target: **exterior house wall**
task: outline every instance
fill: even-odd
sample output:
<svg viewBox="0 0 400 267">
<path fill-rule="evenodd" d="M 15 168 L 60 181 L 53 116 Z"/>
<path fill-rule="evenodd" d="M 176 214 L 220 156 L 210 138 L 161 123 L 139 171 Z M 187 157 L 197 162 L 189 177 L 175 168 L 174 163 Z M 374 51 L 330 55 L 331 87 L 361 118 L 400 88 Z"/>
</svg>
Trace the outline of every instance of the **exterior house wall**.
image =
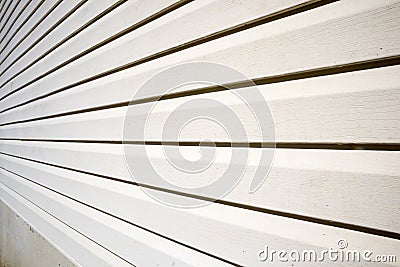
<svg viewBox="0 0 400 267">
<path fill-rule="evenodd" d="M 396 0 L 251 0 L 170 0 L 158 1 L 136 0 L 33 0 L 27 1 L 1 0 L 0 5 L 0 196 L 2 201 L 1 226 L 1 263 L 6 266 L 38 266 L 41 259 L 43 266 L 204 266 L 336 266 L 375 266 L 380 258 L 379 266 L 399 266 L 400 200 L 400 94 L 400 1 Z M 319 254 L 330 248 L 339 251 L 371 252 L 371 262 L 333 259 L 315 260 L 290 260 L 289 251 L 314 251 Z M 288 252 L 281 259 L 270 252 L 281 250 Z M 174 88 L 174 81 L 187 81 Z M 226 182 L 217 183 L 221 177 L 226 177 Z"/>
</svg>

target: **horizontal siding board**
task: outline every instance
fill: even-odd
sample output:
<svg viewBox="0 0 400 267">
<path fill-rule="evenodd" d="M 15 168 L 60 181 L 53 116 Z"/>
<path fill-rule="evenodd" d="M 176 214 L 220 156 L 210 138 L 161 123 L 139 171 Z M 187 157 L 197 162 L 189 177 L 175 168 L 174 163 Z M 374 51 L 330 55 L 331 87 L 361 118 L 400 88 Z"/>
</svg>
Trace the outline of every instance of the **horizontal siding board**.
<svg viewBox="0 0 400 267">
<path fill-rule="evenodd" d="M 283 84 L 258 86 L 264 98 L 265 105 L 269 105 L 275 123 L 275 141 L 267 136 L 262 136 L 259 129 L 259 123 L 247 107 L 248 103 L 256 106 L 260 99 L 253 99 L 251 103 L 240 102 L 233 92 L 224 91 L 136 105 L 129 107 L 129 116 L 125 118 L 127 111 L 126 107 L 115 108 L 2 126 L 0 137 L 4 139 L 77 140 L 123 141 L 124 122 L 134 126 L 144 119 L 147 123 L 145 128 L 134 132 L 125 141 L 200 141 L 210 137 L 217 142 L 257 142 L 298 143 L 382 143 L 390 144 L 399 143 L 400 129 L 399 81 L 398 67 L 389 68 L 307 80 L 290 82 Z M 241 125 L 231 125 L 232 129 L 239 129 L 243 126 L 246 130 L 246 135 L 229 136 L 219 127 L 205 127 L 202 120 L 185 127 L 178 139 L 163 139 L 164 125 L 170 114 L 178 115 L 188 111 L 178 109 L 183 103 L 206 98 L 210 106 L 205 107 L 208 111 L 214 108 L 217 113 L 222 113 L 225 107 L 230 108 L 240 119 Z M 0 116 L 2 123 L 7 122 L 7 117 L 29 114 L 32 116 L 52 114 L 53 110 L 68 111 L 68 106 L 83 107 L 86 102 L 96 101 L 88 98 L 79 101 L 80 94 L 76 95 L 77 102 L 69 93 L 59 99 L 53 98 L 36 103 L 27 110 L 18 110 Z M 223 104 L 223 108 L 216 109 L 212 106 L 215 100 Z M 241 93 L 257 89 L 251 87 L 235 90 Z M 169 124 L 167 129 L 180 129 L 182 125 Z M 203 114 L 202 110 L 192 109 L 199 116 Z M 153 106 L 151 114 L 146 113 Z M 63 105 L 68 100 L 70 104 Z M 226 124 L 233 123 L 226 120 Z"/>
<path fill-rule="evenodd" d="M 26 71 L 19 75 L 17 79 L 23 79 L 26 75 L 33 74 L 30 78 L 35 78 L 41 74 L 62 63 L 119 32 L 173 4 L 178 2 L 177 0 L 159 1 L 131 1 L 125 2 L 112 11 L 96 21 L 75 36 L 64 43 L 56 49 L 51 49 L 57 43 L 93 18 L 97 16 L 108 8 L 120 2 L 116 0 L 111 0 L 107 1 L 93 1 L 89 2 L 71 16 L 66 22 L 62 24 L 43 41 L 29 52 L 20 60 L 4 73 L 4 77 L 3 83 L 37 59 L 50 49 L 51 53 L 36 63 Z"/>
<path fill-rule="evenodd" d="M 400 66 L 393 66 L 381 68 L 311 78 L 264 85 L 258 87 L 260 91 L 264 96 L 267 103 L 277 100 L 319 97 L 326 95 L 341 95 L 359 92 L 371 92 L 375 91 L 378 93 L 385 90 L 398 89 L 400 80 L 398 73 L 400 72 Z M 86 85 L 82 85 L 72 90 L 67 90 L 14 109 L 0 113 L 0 124 L 4 124 L 52 116 L 93 108 L 116 104 L 129 102 L 132 98 L 131 85 L 135 83 L 134 79 L 130 77 L 116 80 L 112 79 L 102 79 Z M 208 94 L 206 96 L 219 95 L 223 95 L 224 93 Z"/>
<path fill-rule="evenodd" d="M 79 266 L 263 266 L 257 255 L 266 245 L 271 249 L 323 250 L 336 247 L 339 239 L 347 240 L 350 250 L 371 250 L 374 254 L 395 255 L 400 251 L 400 196 L 400 154 L 398 150 L 400 133 L 400 65 L 400 0 L 346 0 L 339 1 L 311 0 L 253 1 L 249 4 L 239 0 L 174 0 L 160 1 L 90 0 L 58 1 L 23 0 L 2 2 L 0 14 L 0 198 L 47 240 Z M 161 70 L 185 62 L 212 62 L 230 66 L 258 83 L 261 96 L 244 104 L 237 95 L 258 89 L 242 82 L 230 90 L 199 84 L 180 87 L 161 100 L 157 100 L 167 88 L 152 88 L 139 96 L 135 95 L 143 84 Z M 235 132 L 245 131 L 231 139 L 221 127 L 201 119 L 182 129 L 179 123 L 164 125 L 170 115 L 202 114 L 222 114 L 225 107 L 239 117 L 239 122 L 217 121 Z M 237 185 L 214 203 L 210 203 L 212 196 L 201 186 L 211 185 L 229 169 L 238 170 Z M 275 138 L 260 136 L 260 125 L 247 105 L 268 104 L 274 120 Z M 200 208 L 180 209 L 155 199 L 154 195 L 197 204 L 207 204 Z M 270 171 L 258 190 L 251 192 L 258 169 Z M 210 163 L 202 172 L 181 171 L 198 159 L 197 163 Z M 128 108 L 131 116 L 127 120 L 135 131 L 124 141 L 124 125 Z M 164 138 L 163 131 L 173 128 L 182 130 L 179 136 Z M 217 85 L 244 81 L 220 75 Z M 328 261 L 307 263 L 306 266 L 333 266 L 339 263 Z M 178 109 L 193 100 L 204 100 L 206 104 Z M 273 154 L 272 163 L 259 161 L 264 152 Z M 167 157 L 166 148 L 176 148 L 180 154 Z M 341 263 L 347 266 L 369 266 L 364 262 Z M 247 158 L 232 158 L 238 151 L 247 153 Z M 204 156 L 214 153 L 215 157 L 211 163 Z M 286 266 L 287 262 L 274 261 L 273 265 Z M 126 165 L 127 160 L 137 168 L 132 170 Z M 215 101 L 223 104 L 224 108 L 214 106 Z M 131 154 L 126 156 L 123 150 L 128 147 Z M 147 120 L 146 127 L 140 125 L 143 118 Z M 398 266 L 396 262 L 382 266 Z M 200 143 L 210 139 L 210 145 Z"/>
<path fill-rule="evenodd" d="M 400 7 L 398 1 L 387 1 L 383 2 L 373 1 L 342 1 L 282 19 L 212 41 L 144 64 L 114 75 L 137 75 L 139 79 L 146 80 L 161 69 L 181 62 L 204 60 L 228 65 L 240 71 L 250 78 L 256 78 L 336 65 L 387 57 L 399 54 L 398 38 L 393 38 L 400 29 L 398 21 L 397 11 Z M 38 96 L 45 94 L 113 68 L 129 62 L 139 48 L 134 46 L 135 42 L 129 42 L 133 36 L 127 36 L 111 43 L 51 74 L 41 81 L 30 85 L 4 99 L 0 104 L 2 110 Z M 9 84 L 2 91 L 2 97 L 11 91 Z M 14 80 L 12 88 L 25 83 L 21 80 Z M 367 39 L 361 41 L 353 35 L 354 31 Z M 144 27 L 139 31 L 134 33 L 139 35 L 148 28 Z M 384 17 L 386 23 L 381 23 Z"/>
<path fill-rule="evenodd" d="M 362 250 L 367 248 L 378 252 L 394 253 L 400 244 L 398 240 L 392 240 L 379 237 L 326 226 L 320 226 L 305 222 L 277 217 L 215 204 L 205 207 L 200 210 L 175 210 L 176 226 L 170 226 L 170 231 L 185 231 L 181 229 L 189 224 L 193 234 L 186 233 L 185 238 L 202 237 L 204 249 L 220 251 L 222 255 L 227 255 L 234 260 L 238 260 L 240 265 L 263 266 L 265 263 L 259 261 L 256 256 L 258 250 L 262 249 L 265 243 L 278 247 L 287 246 L 298 248 L 306 246 L 310 249 L 320 249 L 328 247 L 340 236 L 345 235 L 348 242 L 355 248 Z M 2 179 L 2 182 L 21 193 L 30 195 L 32 200 L 38 205 L 44 208 L 67 223 L 78 225 L 80 221 L 74 213 L 79 212 L 83 216 L 92 217 L 93 224 L 88 227 L 83 225 L 80 226 L 81 231 L 87 234 L 100 231 L 97 238 L 101 239 L 100 235 L 108 233 L 101 225 L 112 224 L 125 234 L 124 239 L 112 244 L 113 237 L 107 235 L 107 240 L 101 240 L 102 244 L 106 245 L 110 244 L 110 248 L 117 250 L 130 252 L 128 254 L 132 255 L 134 246 L 124 243 L 127 237 L 131 236 L 127 226 L 110 218 L 105 218 L 100 213 L 95 212 L 57 194 L 10 174 L 7 180 Z M 151 213 L 153 218 L 159 216 L 159 220 L 165 218 L 171 208 L 163 207 L 156 213 Z M 323 263 L 312 263 L 316 266 L 328 266 L 334 264 L 328 261 Z M 126 214 L 136 213 L 135 217 L 139 217 L 141 205 L 137 205 L 138 209 Z M 186 223 L 179 226 L 187 216 Z M 147 263 L 154 258 L 145 258 Z M 354 266 L 361 266 L 366 263 L 358 263 Z M 202 266 L 192 258 L 190 263 L 195 262 Z M 123 202 L 128 209 L 129 203 Z M 146 207 L 153 208 L 149 203 Z M 105 197 L 102 202 L 108 202 Z M 129 195 L 133 191 L 127 190 Z M 297 229 L 304 229 L 303 233 Z M 135 236 L 140 239 L 140 234 Z M 120 235 L 117 231 L 114 235 Z M 148 221 L 147 226 L 152 222 Z M 91 187 L 93 191 L 94 183 Z M 241 220 L 237 218 L 247 218 Z M 172 251 L 171 246 L 168 251 Z M 153 221 L 152 224 L 158 224 Z"/>
<path fill-rule="evenodd" d="M 288 0 L 279 2 L 279 4 L 268 4 L 263 1 L 258 1 L 251 5 L 252 8 L 243 9 L 243 4 L 239 1 L 217 1 L 202 1 L 190 3 L 178 10 L 159 19 L 108 44 L 102 48 L 97 49 L 102 53 L 111 49 L 111 52 L 115 52 L 121 49 L 119 45 L 126 43 L 125 47 L 129 44 L 128 54 L 122 53 L 115 57 L 114 53 L 108 60 L 110 63 L 106 68 L 111 67 L 111 58 L 128 61 L 141 58 L 161 51 L 169 48 L 235 25 L 246 22 L 252 19 L 275 12 L 297 3 L 304 2 L 304 0 Z M 108 18 L 89 28 L 86 34 L 80 35 L 55 53 L 54 53 L 46 60 L 41 61 L 37 66 L 28 70 L 12 82 L 12 87 L 17 88 L 35 78 L 87 48 L 96 41 L 96 37 L 93 43 L 91 41 L 93 35 L 104 35 L 98 31 L 104 27 L 106 32 L 114 28 L 115 16 L 123 21 L 126 21 L 127 14 L 136 13 L 140 10 L 140 14 L 150 6 L 151 10 L 156 8 L 152 7 L 155 3 L 146 3 L 143 10 L 136 8 L 141 2 L 137 2 L 121 12 L 110 13 Z M 224 12 L 222 16 L 211 16 L 212 19 L 204 20 L 204 18 L 210 16 L 210 13 L 219 14 L 227 9 L 229 5 L 229 12 Z M 96 51 L 82 58 L 98 58 L 99 52 Z M 4 87 L 4 93 L 10 92 L 10 83 Z M 126 12 L 133 7 L 136 11 Z M 65 67 L 55 73 L 63 72 Z M 79 80 L 79 77 L 73 77 L 74 80 Z M 3 78 L 7 80 L 9 73 Z M 107 55 L 100 58 L 109 58 Z M 16 71 L 10 70 L 10 74 Z M 164 4 L 173 3 L 169 1 Z M 72 63 L 73 67 L 77 63 Z M 159 41 L 150 41 L 155 39 Z M 163 6 L 159 3 L 157 5 Z"/>
<path fill-rule="evenodd" d="M 49 1 L 45 1 L 39 8 L 24 27 L 13 39 L 7 46 L 1 54 L 0 58 L 2 63 L 0 67 L 1 73 L 7 65 L 4 60 L 8 54 L 12 51 L 8 58 L 17 56 L 23 53 L 26 49 L 28 47 L 47 31 L 77 5 L 81 1 L 75 0 L 67 1 L 63 1 L 59 2 L 54 0 Z M 33 29 L 33 28 L 36 24 L 37 27 Z"/>
<path fill-rule="evenodd" d="M 26 4 L 26 1 L 14 1 L 14 3 L 16 3 L 15 9 L 14 9 L 9 18 L 7 24 L 5 24 L 3 28 L 0 33 L 0 40 L 2 40 L 9 31 L 21 14 Z"/>
<path fill-rule="evenodd" d="M 68 226 L 61 222 L 38 207 L 2 184 L 0 184 L 0 196 L 2 201 L 3 201 L 26 221 L 41 235 L 74 263 L 83 266 L 119 266 L 123 267 L 128 266 L 132 266 L 103 248 L 93 242 Z M 4 177 L 2 173 L 0 177 Z"/>
<path fill-rule="evenodd" d="M 44 0 L 32 0 L 13 26 L 10 30 L 10 32 L 6 35 L 4 39 L 1 43 L 1 51 L 7 47 L 10 42 L 15 41 L 15 36 L 22 30 L 23 30 L 24 26 L 26 27 L 27 23 L 30 19 L 31 17 L 35 15 L 35 11 L 37 11 L 44 2 Z M 0 53 L 0 58 L 3 58 L 3 53 Z M 1 64 L 0 71 L 4 66 Z"/>
<path fill-rule="evenodd" d="M 367 227 L 395 232 L 400 232 L 400 226 L 396 220 L 398 212 L 396 203 L 400 201 L 396 194 L 399 189 L 399 183 L 398 179 L 400 171 L 397 165 L 399 152 L 314 150 L 277 149 L 270 173 L 262 187 L 255 194 L 248 194 L 249 186 L 259 160 L 258 156 L 260 151 L 254 148 L 249 151 L 249 162 L 246 170 L 240 182 L 234 190 L 226 196 L 223 200 L 255 207 L 274 210 L 352 224 L 362 225 Z M 31 142 L 1 141 L 2 152 L 8 154 L 95 174 L 102 175 L 127 181 L 134 181 L 130 174 L 125 163 L 122 145 Z M 147 147 L 149 159 L 165 179 L 173 178 L 178 182 L 188 179 L 188 175 L 174 171 L 167 160 L 162 157 L 162 147 L 158 146 Z M 229 164 L 233 164 L 229 159 L 230 148 L 218 148 L 216 154 L 223 158 L 218 158 L 204 174 L 200 174 L 197 178 L 206 181 L 211 177 L 219 177 L 226 169 Z M 187 147 L 185 153 L 194 154 L 198 153 L 196 147 Z M 371 210 L 379 210 L 380 217 L 371 216 Z M 7 167 L 8 156 L 3 156 Z M 155 186 L 159 184 L 150 184 Z"/>
<path fill-rule="evenodd" d="M 26 24 L 18 31 L 10 41 L 2 49 L 0 55 L 0 62 L 4 62 L 9 55 L 11 53 L 18 49 L 26 38 L 33 32 L 35 31 L 34 27 L 38 27 L 49 15 L 56 10 L 59 5 L 59 1 L 44 1 L 43 3 L 39 4 L 37 8 L 32 16 L 30 16 Z M 5 64 L 1 64 L 0 68 L 1 72 L 5 67 Z M 35 36 L 37 37 L 41 35 Z M 27 45 L 27 43 L 24 44 Z"/>
<path fill-rule="evenodd" d="M 175 243 L 171 241 L 117 219 L 65 197 L 23 179 L 15 175 L 2 170 L 1 182 L 10 188 L 22 195 L 28 196 L 31 201 L 57 218 L 73 228 L 77 229 L 83 234 L 117 255 L 121 257 L 133 265 L 138 266 L 150 265 L 153 266 L 169 266 L 173 265 L 180 266 L 232 266 L 199 252 Z"/>
<path fill-rule="evenodd" d="M 51 47 L 62 40 L 70 34 L 103 11 L 117 2 L 117 0 L 109 0 L 105 1 L 88 1 L 79 8 L 45 37 L 36 45 L 31 49 L 20 59 L 14 63 L 14 62 L 20 55 L 20 53 L 14 53 L 3 62 L 4 66 L 1 72 L 6 71 L 2 74 L 3 78 L 2 84 L 3 83 L 30 63 L 43 53 L 48 51 Z M 33 44 L 31 43 L 26 43 L 24 47 L 21 46 L 20 51 L 27 51 L 25 50 Z M 44 28 L 46 30 L 51 27 L 51 24 Z"/>
<path fill-rule="evenodd" d="M 1 33 L 5 32 L 5 30 L 6 26 L 10 23 L 10 19 L 11 21 L 14 14 L 15 9 L 17 9 L 21 1 L 22 0 L 13 0 L 15 1 L 11 1 L 10 5 L 9 5 L 7 10 L 5 13 L 0 25 L 0 35 L 1 37 Z"/>
<path fill-rule="evenodd" d="M 3 23 L 4 23 L 3 20 L 4 15 L 7 10 L 7 6 L 12 2 L 10 1 L 5 0 L 4 2 L 3 0 L 2 6 L 0 12 L 0 26 L 2 22 Z"/>
</svg>

